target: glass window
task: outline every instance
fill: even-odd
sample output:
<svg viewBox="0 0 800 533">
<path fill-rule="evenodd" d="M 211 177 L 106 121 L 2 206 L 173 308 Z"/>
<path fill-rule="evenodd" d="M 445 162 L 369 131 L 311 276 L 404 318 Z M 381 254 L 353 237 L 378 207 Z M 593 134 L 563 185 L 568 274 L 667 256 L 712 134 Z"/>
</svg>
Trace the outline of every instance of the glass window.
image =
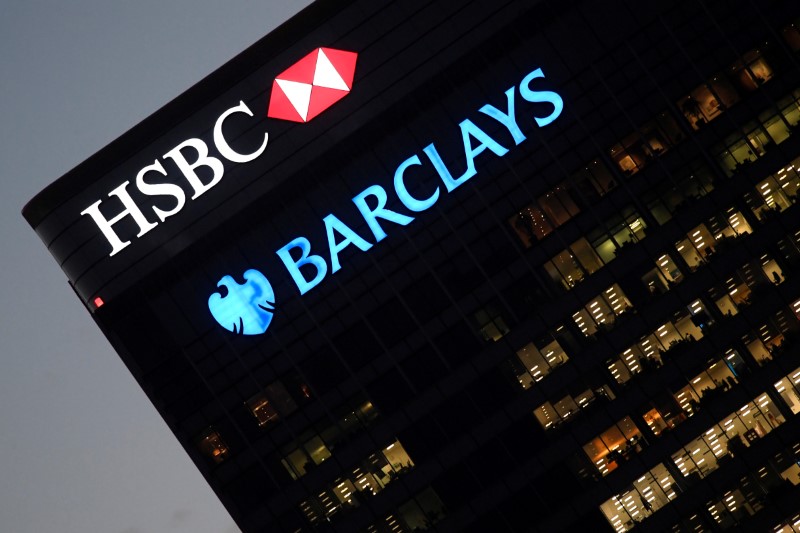
<svg viewBox="0 0 800 533">
<path fill-rule="evenodd" d="M 498 308 L 494 305 L 488 305 L 484 308 L 480 309 L 474 313 L 473 317 L 478 329 L 479 333 L 484 340 L 496 342 L 509 332 L 509 330 Z"/>
<path fill-rule="evenodd" d="M 699 437 L 672 455 L 672 459 L 685 477 L 694 476 L 702 478 L 718 468 L 718 458 L 730 453 L 734 456 L 753 442 L 763 437 L 786 420 L 777 410 L 767 394 L 763 394 L 758 397 L 710 428 Z"/>
<path fill-rule="evenodd" d="M 571 252 L 580 263 L 587 273 L 592 274 L 603 266 L 603 264 L 600 259 L 589 244 L 585 238 L 581 238 L 573 243 L 570 247 Z"/>
<path fill-rule="evenodd" d="M 767 255 L 763 255 L 760 259 L 762 269 L 767 279 L 773 284 L 778 285 L 784 281 L 784 274 L 781 268 L 776 261 Z"/>
<path fill-rule="evenodd" d="M 600 328 L 610 328 L 614 323 L 616 317 L 632 309 L 631 303 L 626 297 L 618 285 L 614 284 L 592 300 L 581 310 L 573 314 L 573 319 L 581 330 L 586 336 L 592 335 Z"/>
<path fill-rule="evenodd" d="M 702 372 L 690 380 L 689 384 L 675 393 L 675 399 L 683 410 L 690 416 L 696 413 L 704 403 L 712 400 L 720 394 L 729 390 L 738 384 L 734 371 L 732 362 L 722 359 L 716 361 Z"/>
<path fill-rule="evenodd" d="M 431 526 L 441 520 L 445 515 L 446 510 L 444 504 L 435 491 L 431 488 L 427 488 L 416 496 L 415 498 L 402 505 L 398 508 L 397 519 L 406 529 L 404 531 L 426 531 L 431 529 Z M 391 531 L 403 529 L 399 528 Z"/>
<path fill-rule="evenodd" d="M 798 95 L 800 95 L 800 91 L 795 90 L 792 95 L 786 97 L 778 101 L 777 104 L 783 117 L 790 126 L 793 127 L 797 126 L 800 121 L 800 102 L 798 99 Z"/>
<path fill-rule="evenodd" d="M 745 194 L 745 199 L 752 212 L 761 220 L 765 220 L 771 215 L 782 211 L 792 204 L 774 177 L 769 177 L 756 185 L 755 193 L 750 192 Z"/>
<path fill-rule="evenodd" d="M 744 54 L 743 60 L 735 63 L 731 68 L 733 78 L 738 84 L 742 88 L 748 91 L 754 91 L 762 84 L 771 79 L 773 75 L 772 69 L 761 54 L 759 50 L 752 50 Z"/>
<path fill-rule="evenodd" d="M 319 436 L 314 436 L 304 444 L 304 448 L 313 462 L 317 465 L 321 464 L 322 462 L 331 457 L 331 452 Z"/>
<path fill-rule="evenodd" d="M 769 114 L 762 114 L 759 118 L 762 124 L 763 128 L 766 132 L 768 136 L 767 144 L 769 144 L 769 139 L 776 144 L 780 144 L 790 137 L 792 131 L 789 125 L 784 118 L 782 114 Z"/>
<path fill-rule="evenodd" d="M 694 130 L 700 129 L 702 125 L 712 120 L 721 114 L 726 109 L 738 101 L 738 96 L 732 85 L 721 75 L 717 75 L 707 83 L 696 88 L 678 102 L 678 107 Z"/>
<path fill-rule="evenodd" d="M 727 239 L 734 239 L 744 234 L 748 234 L 752 233 L 752 229 L 741 213 L 733 208 L 729 208 L 724 214 L 717 215 L 711 218 L 708 223 L 709 228 L 714 236 L 712 241 L 704 241 L 704 245 L 710 244 L 717 249 L 724 248 L 728 243 Z M 697 239 L 692 238 L 696 246 L 698 246 Z M 701 235 L 700 238 L 705 239 L 705 235 Z M 713 252 L 713 249 L 707 252 Z"/>
<path fill-rule="evenodd" d="M 616 180 L 608 169 L 599 160 L 594 160 L 572 175 L 571 180 L 574 185 L 582 197 L 588 202 L 592 202 L 598 199 L 617 185 Z"/>
<path fill-rule="evenodd" d="M 800 413 L 800 368 L 798 368 L 774 384 L 775 388 L 791 411 L 794 415 Z"/>
<path fill-rule="evenodd" d="M 719 161 L 728 176 L 731 176 L 743 166 L 758 159 L 758 157 L 764 154 L 763 146 L 766 136 L 759 136 L 756 132 L 747 135 L 745 140 L 738 134 L 731 137 L 726 141 L 725 146 L 720 152 L 718 158 Z"/>
<path fill-rule="evenodd" d="M 584 273 L 576 260 L 572 255 L 569 250 L 564 250 L 555 256 L 543 266 L 553 281 L 561 285 L 568 290 L 574 287 L 576 284 L 584 279 Z"/>
<path fill-rule="evenodd" d="M 595 388 L 588 388 L 576 395 L 568 394 L 554 403 L 546 402 L 534 410 L 534 415 L 544 430 L 547 430 L 556 427 L 581 410 L 594 403 L 596 399 L 603 398 L 609 401 L 613 400 L 615 396 L 612 390 L 607 385 L 603 384 Z"/>
<path fill-rule="evenodd" d="M 543 238 L 553 230 L 553 227 L 538 207 L 532 205 L 522 209 L 520 212 L 511 217 L 508 221 L 520 240 L 526 248 L 532 246 L 533 243 Z"/>
<path fill-rule="evenodd" d="M 643 449 L 644 440 L 638 428 L 630 417 L 625 417 L 589 442 L 583 446 L 584 451 L 589 459 L 593 462 L 603 476 L 614 470 L 622 463 L 628 460 Z"/>
<path fill-rule="evenodd" d="M 566 353 L 557 341 L 548 338 L 535 344 L 532 341 L 516 352 L 516 356 L 524 368 L 524 372 L 519 374 L 517 378 L 520 384 L 524 389 L 528 389 L 533 383 L 541 380 L 555 368 L 567 362 L 569 358 Z"/>
<path fill-rule="evenodd" d="M 652 408 L 643 414 L 642 418 L 654 435 L 659 436 L 662 432 L 670 430 L 687 418 L 686 415 L 672 395 L 661 393 L 652 398 L 651 402 Z"/>
<path fill-rule="evenodd" d="M 204 455 L 210 458 L 216 463 L 222 463 L 229 455 L 229 449 L 218 432 L 210 428 L 203 433 L 198 441 L 198 448 Z"/>
<path fill-rule="evenodd" d="M 607 366 L 613 378 L 620 384 L 625 383 L 635 375 L 642 372 L 654 370 L 662 366 L 663 362 L 661 356 L 665 351 L 667 345 L 661 343 L 658 336 L 659 331 L 643 338 L 636 344 L 627 349 L 615 360 L 607 361 Z"/>
<path fill-rule="evenodd" d="M 683 275 L 672 259 L 667 253 L 658 258 L 656 262 L 659 273 L 668 284 L 675 284 L 680 283 L 683 279 Z"/>
<path fill-rule="evenodd" d="M 798 194 L 798 189 L 800 189 L 800 175 L 798 175 L 797 167 L 800 162 L 800 158 L 797 158 L 790 164 L 785 167 L 780 169 L 774 176 L 781 191 L 788 199 L 792 203 L 796 202 Z"/>
<path fill-rule="evenodd" d="M 251 413 L 256 419 L 259 426 L 264 426 L 271 422 L 276 420 L 281 416 L 286 416 L 297 409 L 297 404 L 281 381 L 276 381 L 265 388 L 264 392 L 255 395 L 246 402 L 246 406 Z"/>
<path fill-rule="evenodd" d="M 784 40 L 787 44 L 792 50 L 796 51 L 800 50 L 800 27 L 797 23 L 793 23 L 786 26 L 782 29 L 782 35 Z"/>
<path fill-rule="evenodd" d="M 279 415 L 264 393 L 261 393 L 249 399 L 246 403 L 247 407 L 251 413 L 256 419 L 259 426 L 263 426 L 270 422 L 278 419 Z"/>
<path fill-rule="evenodd" d="M 555 188 L 537 199 L 537 202 L 547 217 L 556 227 L 562 225 L 575 215 L 579 213 L 580 210 L 569 195 L 565 187 L 562 185 Z"/>
<path fill-rule="evenodd" d="M 565 250 L 554 257 L 544 265 L 545 270 L 552 279 L 568 290 L 584 279 L 586 273 L 590 274 L 602 267 L 603 263 L 585 238 L 581 238 L 573 243 L 569 249 Z"/>
<path fill-rule="evenodd" d="M 674 489 L 675 480 L 663 463 L 646 472 L 622 492 L 612 497 L 600 506 L 600 510 L 614 529 L 618 532 L 631 530 L 639 523 L 667 504 L 678 496 Z"/>
</svg>

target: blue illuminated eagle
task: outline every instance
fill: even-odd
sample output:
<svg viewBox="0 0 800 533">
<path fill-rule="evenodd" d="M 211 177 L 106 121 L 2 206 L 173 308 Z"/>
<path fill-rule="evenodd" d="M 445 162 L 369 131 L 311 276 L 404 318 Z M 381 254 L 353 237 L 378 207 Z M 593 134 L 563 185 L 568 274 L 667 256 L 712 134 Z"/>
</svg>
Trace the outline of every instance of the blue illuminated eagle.
<svg viewBox="0 0 800 533">
<path fill-rule="evenodd" d="M 273 316 L 275 301 L 273 288 L 265 276 L 257 270 L 249 269 L 243 275 L 245 283 L 240 285 L 231 275 L 226 275 L 219 280 L 217 287 L 225 287 L 228 291 L 224 297 L 218 292 L 213 293 L 208 300 L 208 306 L 212 315 L 219 324 L 227 330 L 237 334 L 250 335 L 263 334 L 269 326 Z"/>
</svg>

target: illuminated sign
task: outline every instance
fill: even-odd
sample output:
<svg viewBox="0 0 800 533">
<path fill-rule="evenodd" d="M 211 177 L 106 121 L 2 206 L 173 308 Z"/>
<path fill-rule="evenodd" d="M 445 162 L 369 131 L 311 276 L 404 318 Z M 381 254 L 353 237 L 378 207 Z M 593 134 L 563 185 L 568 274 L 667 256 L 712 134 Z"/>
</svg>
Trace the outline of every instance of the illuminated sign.
<svg viewBox="0 0 800 533">
<path fill-rule="evenodd" d="M 230 332 L 247 335 L 263 334 L 269 326 L 272 319 L 275 300 L 274 292 L 270 283 L 262 273 L 251 268 L 244 273 L 245 284 L 239 284 L 230 276 L 226 276 L 221 279 L 216 287 L 226 289 L 226 294 L 213 293 L 207 302 L 212 315 L 219 324 Z"/>
<path fill-rule="evenodd" d="M 387 237 L 387 230 L 394 225 L 406 226 L 415 220 L 413 214 L 427 211 L 438 201 L 443 192 L 450 193 L 477 174 L 476 161 L 479 155 L 488 151 L 499 157 L 506 155 L 512 147 L 522 143 L 527 138 L 517 121 L 516 103 L 518 93 L 524 102 L 549 104 L 552 108 L 548 115 L 531 117 L 538 127 L 544 127 L 552 123 L 563 111 L 563 100 L 556 92 L 543 90 L 535 90 L 530 86 L 535 80 L 545 77 L 541 69 L 536 69 L 525 76 L 518 86 L 512 86 L 504 92 L 504 105 L 499 108 L 489 104 L 480 107 L 479 112 L 500 124 L 508 134 L 508 139 L 500 141 L 492 137 L 467 118 L 458 124 L 463 147 L 465 164 L 463 172 L 455 174 L 443 161 L 434 143 L 426 145 L 418 154 L 409 155 L 397 168 L 390 185 L 371 185 L 353 197 L 352 201 L 372 234 L 361 236 L 332 213 L 322 218 L 322 223 L 326 231 L 327 243 L 316 246 L 327 251 L 326 257 L 312 251 L 312 242 L 306 237 L 300 235 L 276 251 L 301 296 L 321 283 L 327 275 L 336 273 L 341 268 L 339 254 L 352 245 L 364 253 Z M 442 182 L 428 192 L 425 197 L 414 197 L 406 185 L 417 173 L 434 171 Z M 390 194 L 394 194 L 408 212 L 400 212 L 386 208 Z M 219 294 L 213 294 L 209 301 L 209 308 L 212 302 Z M 226 276 L 220 280 L 220 285 L 231 277 Z M 213 316 L 220 321 L 216 313 L 211 309 Z"/>
<path fill-rule="evenodd" d="M 327 48 L 318 48 L 277 76 L 273 84 L 267 117 L 298 122 L 307 122 L 341 99 L 349 93 L 352 85 L 357 55 L 356 53 Z"/>
<path fill-rule="evenodd" d="M 307 122 L 348 94 L 352 86 L 357 53 L 319 47 L 285 71 L 274 82 L 268 116 L 298 122 Z M 185 187 L 172 183 L 166 183 L 160 178 L 169 176 L 161 161 L 157 157 L 153 163 L 141 169 L 135 177 L 135 186 L 141 194 L 150 197 L 168 197 L 174 206 L 167 210 L 152 206 L 157 221 L 150 219 L 134 200 L 129 191 L 130 179 L 108 192 L 108 197 L 115 197 L 124 209 L 109 218 L 101 212 L 101 198 L 83 210 L 80 214 L 90 216 L 111 246 L 110 256 L 114 256 L 131 244 L 131 240 L 123 240 L 112 227 L 129 216 L 138 227 L 137 238 L 142 237 L 168 218 L 180 212 L 187 202 Z M 211 154 L 207 143 L 198 138 L 189 138 L 164 154 L 163 158 L 172 160 L 190 187 L 193 201 L 220 182 L 224 174 L 224 166 L 221 159 Z M 253 118 L 253 112 L 241 100 L 238 105 L 225 110 L 216 120 L 213 130 L 213 146 L 222 158 L 233 163 L 246 163 L 254 160 L 264 153 L 270 136 L 265 132 L 259 148 L 249 153 L 241 153 L 229 144 L 223 133 L 224 124 L 232 115 L 243 114 Z M 206 177 L 210 171 L 211 177 L 205 181 L 197 174 L 199 168 Z"/>
</svg>

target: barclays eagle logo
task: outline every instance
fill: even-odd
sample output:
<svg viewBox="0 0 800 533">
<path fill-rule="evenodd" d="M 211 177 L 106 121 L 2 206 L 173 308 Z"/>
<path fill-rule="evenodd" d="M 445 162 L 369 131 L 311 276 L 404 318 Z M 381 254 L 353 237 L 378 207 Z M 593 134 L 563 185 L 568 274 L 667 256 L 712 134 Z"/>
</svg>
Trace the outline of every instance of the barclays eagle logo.
<svg viewBox="0 0 800 533">
<path fill-rule="evenodd" d="M 245 284 L 238 284 L 231 275 L 226 275 L 218 282 L 217 287 L 225 287 L 228 291 L 224 297 L 218 292 L 213 293 L 209 298 L 208 303 L 209 309 L 212 315 L 221 326 L 234 333 L 246 335 L 254 335 L 263 334 L 269 326 L 273 316 L 275 301 L 273 288 L 265 276 L 257 270 L 249 269 L 244 274 Z"/>
</svg>

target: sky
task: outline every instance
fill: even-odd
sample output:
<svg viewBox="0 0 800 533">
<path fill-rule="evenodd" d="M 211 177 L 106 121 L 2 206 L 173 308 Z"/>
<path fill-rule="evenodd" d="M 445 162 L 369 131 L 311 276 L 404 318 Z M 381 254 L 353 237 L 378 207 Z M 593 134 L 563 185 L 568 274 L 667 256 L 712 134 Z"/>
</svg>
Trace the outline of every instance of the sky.
<svg viewBox="0 0 800 533">
<path fill-rule="evenodd" d="M 69 287 L 67 279 L 19 211 L 38 192 L 305 7 L 309 0 L 142 0 L 132 1 L 86 0 L 3 0 L 0 16 L 0 235 L 1 255 L 0 386 L 0 531 L 11 533 L 182 533 L 233 533 L 237 527 Z"/>
</svg>

